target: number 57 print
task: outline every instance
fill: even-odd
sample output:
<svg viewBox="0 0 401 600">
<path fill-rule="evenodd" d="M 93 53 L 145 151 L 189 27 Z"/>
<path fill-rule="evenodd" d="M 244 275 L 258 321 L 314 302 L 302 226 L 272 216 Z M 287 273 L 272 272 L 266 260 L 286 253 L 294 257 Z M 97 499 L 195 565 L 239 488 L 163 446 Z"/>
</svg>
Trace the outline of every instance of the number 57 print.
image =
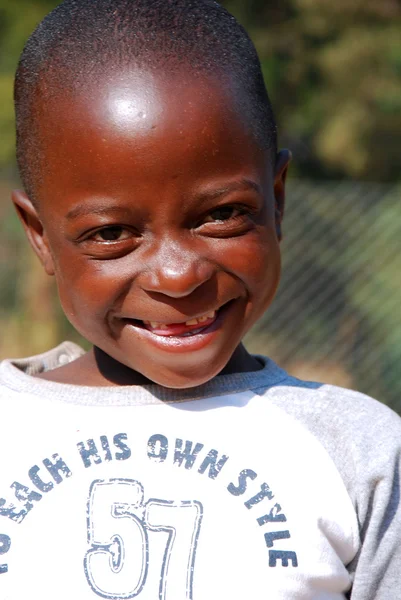
<svg viewBox="0 0 401 600">
<path fill-rule="evenodd" d="M 91 485 L 87 508 L 88 540 L 90 547 L 84 559 L 85 574 L 91 588 L 99 597 L 116 600 L 130 599 L 138 596 L 140 600 L 193 600 L 192 587 L 197 543 L 203 514 L 202 504 L 195 500 L 177 502 L 151 498 L 144 503 L 144 488 L 140 482 L 129 479 L 95 480 Z"/>
</svg>

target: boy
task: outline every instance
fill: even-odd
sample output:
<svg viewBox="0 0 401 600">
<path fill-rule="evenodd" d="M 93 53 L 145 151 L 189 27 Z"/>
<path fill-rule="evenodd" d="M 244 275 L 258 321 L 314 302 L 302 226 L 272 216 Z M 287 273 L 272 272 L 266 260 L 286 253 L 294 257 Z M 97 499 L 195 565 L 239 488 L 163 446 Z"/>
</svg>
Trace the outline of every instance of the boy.
<svg viewBox="0 0 401 600">
<path fill-rule="evenodd" d="M 2 363 L 0 370 L 2 414 L 7 417 L 0 434 L 3 461 L 0 477 L 0 597 L 5 600 L 39 599 L 242 600 L 246 598 L 298 600 L 389 600 L 401 597 L 401 525 L 399 472 L 400 420 L 389 409 L 357 393 L 292 378 L 266 358 L 248 355 L 240 340 L 271 303 L 279 280 L 281 224 L 289 152 L 276 152 L 275 125 L 255 51 L 245 32 L 223 8 L 211 0 L 66 0 L 41 23 L 26 45 L 16 76 L 16 99 L 18 159 L 25 191 L 14 191 L 13 199 L 29 239 L 48 275 L 55 275 L 62 305 L 69 320 L 94 346 L 87 354 L 69 342 L 41 356 Z"/>
</svg>

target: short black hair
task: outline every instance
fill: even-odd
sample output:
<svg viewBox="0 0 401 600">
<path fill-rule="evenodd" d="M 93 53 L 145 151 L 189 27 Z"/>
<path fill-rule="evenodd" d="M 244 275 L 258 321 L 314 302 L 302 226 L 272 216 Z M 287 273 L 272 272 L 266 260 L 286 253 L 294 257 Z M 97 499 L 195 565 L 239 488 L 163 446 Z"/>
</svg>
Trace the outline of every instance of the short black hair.
<svg viewBox="0 0 401 600">
<path fill-rule="evenodd" d="M 238 92 L 242 108 L 252 132 L 261 146 L 275 154 L 277 149 L 277 137 L 275 120 L 264 82 L 260 62 L 253 44 L 245 30 L 225 8 L 213 0 L 64 0 L 40 23 L 27 42 L 20 58 L 15 81 L 15 101 L 17 136 L 17 159 L 22 182 L 28 195 L 36 202 L 35 189 L 41 170 L 38 134 L 41 116 L 39 104 L 42 97 L 50 97 L 55 90 L 73 90 L 101 76 L 107 78 L 107 70 L 118 65 L 146 66 L 173 70 L 182 67 L 190 67 L 195 76 L 199 74 L 227 76 Z"/>
</svg>

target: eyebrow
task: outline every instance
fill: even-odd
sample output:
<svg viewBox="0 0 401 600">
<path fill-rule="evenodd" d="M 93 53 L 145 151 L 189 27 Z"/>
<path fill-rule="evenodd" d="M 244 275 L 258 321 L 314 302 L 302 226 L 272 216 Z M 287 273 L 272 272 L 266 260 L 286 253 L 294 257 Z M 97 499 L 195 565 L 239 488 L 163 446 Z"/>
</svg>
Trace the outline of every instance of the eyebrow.
<svg viewBox="0 0 401 600">
<path fill-rule="evenodd" d="M 212 200 L 236 191 L 244 191 L 251 190 L 256 191 L 259 195 L 263 195 L 261 186 L 253 180 L 247 178 L 243 178 L 243 179 L 233 182 L 225 186 L 220 188 L 202 192 L 195 197 L 199 200 Z"/>
<path fill-rule="evenodd" d="M 110 213 L 118 213 L 127 212 L 125 208 L 115 207 L 107 205 L 105 206 L 92 206 L 88 205 L 80 204 L 69 211 L 66 216 L 67 219 L 71 220 L 78 217 L 88 215 L 110 215 Z"/>
<path fill-rule="evenodd" d="M 250 189 L 257 192 L 260 195 L 262 195 L 262 190 L 260 185 L 251 179 L 244 178 L 238 181 L 235 181 L 223 187 L 216 189 L 203 191 L 196 195 L 196 200 L 200 202 L 210 200 L 216 199 L 220 197 L 236 191 L 245 191 Z M 109 215 L 112 213 L 118 213 L 120 214 L 128 210 L 125 208 L 106 205 L 104 206 L 92 206 L 84 204 L 80 204 L 73 208 L 67 213 L 66 217 L 68 220 L 72 220 L 78 217 L 89 215 Z"/>
</svg>

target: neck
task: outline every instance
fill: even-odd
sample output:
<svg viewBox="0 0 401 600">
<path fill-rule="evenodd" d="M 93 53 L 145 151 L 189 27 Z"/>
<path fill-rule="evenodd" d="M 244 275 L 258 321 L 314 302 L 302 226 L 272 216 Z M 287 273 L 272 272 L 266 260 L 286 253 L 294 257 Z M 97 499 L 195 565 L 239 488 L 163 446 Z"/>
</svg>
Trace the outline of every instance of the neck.
<svg viewBox="0 0 401 600">
<path fill-rule="evenodd" d="M 133 370 L 111 357 L 95 346 L 94 348 L 87 353 L 74 361 L 56 369 L 38 375 L 40 378 L 60 383 L 81 385 L 98 386 L 145 385 L 149 385 L 155 383 L 138 372 Z M 217 376 L 256 371 L 262 369 L 263 365 L 254 357 L 248 353 L 241 343 L 236 349 L 225 367 Z"/>
<path fill-rule="evenodd" d="M 238 373 L 250 372 L 257 371 L 263 368 L 263 365 L 253 356 L 246 350 L 245 346 L 241 343 L 236 349 L 233 354 L 231 358 L 219 375 L 224 375 Z"/>
<path fill-rule="evenodd" d="M 131 369 L 123 364 L 117 361 L 98 348 L 94 346 L 93 354 L 99 374 L 110 384 L 121 385 L 147 385 L 155 383 L 140 373 Z M 253 356 L 248 352 L 242 342 L 236 349 L 227 364 L 218 376 L 239 373 L 256 371 L 262 369 L 263 365 Z"/>
</svg>

